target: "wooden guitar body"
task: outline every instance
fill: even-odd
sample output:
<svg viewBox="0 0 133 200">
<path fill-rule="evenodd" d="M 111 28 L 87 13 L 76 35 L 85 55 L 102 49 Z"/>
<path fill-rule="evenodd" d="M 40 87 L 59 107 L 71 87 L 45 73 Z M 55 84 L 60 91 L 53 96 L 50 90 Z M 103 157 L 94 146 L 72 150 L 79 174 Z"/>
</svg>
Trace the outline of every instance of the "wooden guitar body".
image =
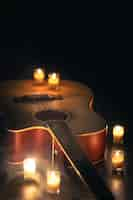
<svg viewBox="0 0 133 200">
<path fill-rule="evenodd" d="M 4 82 L 0 84 L 0 99 L 0 112 L 5 116 L 6 120 L 6 127 L 9 133 L 8 138 L 6 142 L 10 153 L 9 161 L 14 163 L 22 161 L 27 154 L 35 153 L 39 156 L 43 154 L 51 148 L 51 137 L 48 130 L 44 128 L 47 121 L 65 121 L 72 133 L 75 137 L 81 148 L 87 156 L 89 160 L 93 162 L 94 164 L 99 162 L 103 159 L 105 147 L 106 133 L 106 123 L 104 119 L 95 112 L 93 110 L 93 104 L 94 96 L 91 90 L 87 87 L 80 83 L 69 81 L 62 81 L 60 88 L 57 90 L 50 90 L 46 82 L 41 85 L 35 85 L 34 81 L 26 80 L 20 81 L 10 81 Z M 62 158 L 62 151 L 56 143 L 56 148 Z"/>
</svg>

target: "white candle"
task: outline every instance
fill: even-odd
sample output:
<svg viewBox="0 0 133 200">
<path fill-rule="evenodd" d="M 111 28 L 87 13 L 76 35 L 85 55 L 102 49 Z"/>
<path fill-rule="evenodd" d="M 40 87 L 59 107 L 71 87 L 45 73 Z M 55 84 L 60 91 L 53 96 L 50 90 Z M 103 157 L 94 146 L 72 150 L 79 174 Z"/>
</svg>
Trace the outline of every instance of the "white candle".
<svg viewBox="0 0 133 200">
<path fill-rule="evenodd" d="M 123 140 L 124 132 L 124 127 L 120 125 L 115 125 L 113 128 L 113 140 L 115 143 L 119 143 Z"/>
<path fill-rule="evenodd" d="M 48 75 L 48 84 L 50 88 L 57 89 L 58 85 L 59 87 L 60 81 L 60 77 L 59 73 L 52 73 Z"/>
<path fill-rule="evenodd" d="M 59 193 L 60 191 L 61 176 L 60 171 L 58 170 L 48 170 L 46 175 L 46 179 L 47 191 L 51 193 Z"/>
<path fill-rule="evenodd" d="M 35 159 L 31 158 L 28 158 L 23 161 L 24 174 L 24 178 L 34 178 L 36 173 L 36 164 Z"/>
<path fill-rule="evenodd" d="M 37 84 L 38 83 L 42 83 L 44 81 L 45 77 L 45 73 L 43 69 L 42 68 L 39 68 L 35 69 L 33 73 L 33 77 Z"/>
<path fill-rule="evenodd" d="M 122 150 L 113 150 L 112 153 L 112 169 L 116 171 L 122 171 L 124 166 L 124 159 L 125 161 L 124 151 Z"/>
</svg>

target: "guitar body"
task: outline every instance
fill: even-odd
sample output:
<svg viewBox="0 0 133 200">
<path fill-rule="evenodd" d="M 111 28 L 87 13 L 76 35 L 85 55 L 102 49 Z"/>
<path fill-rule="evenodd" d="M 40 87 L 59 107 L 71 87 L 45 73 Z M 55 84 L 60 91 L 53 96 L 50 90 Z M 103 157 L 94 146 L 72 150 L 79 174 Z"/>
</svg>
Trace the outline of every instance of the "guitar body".
<svg viewBox="0 0 133 200">
<path fill-rule="evenodd" d="M 9 81 L 1 83 L 0 86 L 1 93 L 0 95 L 1 99 L 0 104 L 0 112 L 2 112 L 6 119 L 6 127 L 9 133 L 6 141 L 7 147 L 7 151 L 9 156 L 8 160 L 13 163 L 20 162 L 24 159 L 27 154 L 37 154 L 37 156 L 48 154 L 51 148 L 51 136 L 48 131 L 45 127 L 45 123 L 50 120 L 51 121 L 65 121 L 72 133 L 75 137 L 81 148 L 88 158 L 91 161 L 95 164 L 103 160 L 105 147 L 106 133 L 106 123 L 103 118 L 93 111 L 93 103 L 94 97 L 92 92 L 89 88 L 84 85 L 80 83 L 69 81 L 62 81 L 60 88 L 57 90 L 50 90 L 46 82 L 42 85 L 35 85 L 34 81 L 26 80 L 21 81 Z M 63 159 L 63 153 L 56 143 L 56 149 L 60 158 Z"/>
</svg>

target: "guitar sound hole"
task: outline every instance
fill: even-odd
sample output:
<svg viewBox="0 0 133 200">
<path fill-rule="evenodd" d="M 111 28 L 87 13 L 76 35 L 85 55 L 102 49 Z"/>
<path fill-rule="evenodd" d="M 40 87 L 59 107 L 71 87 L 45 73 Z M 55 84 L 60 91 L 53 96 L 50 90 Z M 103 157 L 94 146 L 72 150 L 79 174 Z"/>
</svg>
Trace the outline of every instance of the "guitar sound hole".
<svg viewBox="0 0 133 200">
<path fill-rule="evenodd" d="M 65 112 L 56 110 L 45 110 L 47 111 L 43 111 L 36 113 L 36 118 L 42 121 L 55 120 L 64 120 L 64 121 L 69 119 L 70 117 L 70 113 Z"/>
<path fill-rule="evenodd" d="M 15 103 L 36 103 L 42 101 L 46 101 L 59 100 L 63 100 L 63 97 L 60 95 L 49 95 L 45 94 L 47 95 L 26 95 L 18 97 L 14 97 L 13 99 Z"/>
</svg>

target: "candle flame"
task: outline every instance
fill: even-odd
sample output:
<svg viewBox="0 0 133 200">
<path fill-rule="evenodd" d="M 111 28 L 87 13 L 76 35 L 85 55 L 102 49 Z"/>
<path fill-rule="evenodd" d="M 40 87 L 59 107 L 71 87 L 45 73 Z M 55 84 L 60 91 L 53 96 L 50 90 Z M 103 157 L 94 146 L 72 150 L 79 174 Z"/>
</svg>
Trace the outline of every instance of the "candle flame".
<svg viewBox="0 0 133 200">
<path fill-rule="evenodd" d="M 122 136 L 124 135 L 124 127 L 120 125 L 115 125 L 113 129 L 113 135 L 117 135 Z"/>
<path fill-rule="evenodd" d="M 56 79 L 57 78 L 57 74 L 56 73 L 52 73 L 52 77 L 51 75 L 52 79 Z"/>
<path fill-rule="evenodd" d="M 31 158 L 26 158 L 28 159 L 25 159 L 23 163 L 24 169 L 25 172 L 34 173 L 36 170 L 36 164 L 35 159 Z"/>
<path fill-rule="evenodd" d="M 38 68 L 37 71 L 38 73 L 42 73 L 44 71 L 40 68 Z"/>
<path fill-rule="evenodd" d="M 60 183 L 60 174 L 55 171 L 49 171 L 48 174 L 48 178 L 47 180 L 48 182 L 47 181 L 48 185 L 59 185 Z"/>
<path fill-rule="evenodd" d="M 45 73 L 43 69 L 39 68 L 38 68 L 34 70 L 33 77 L 36 81 L 43 81 L 45 78 Z"/>
</svg>

